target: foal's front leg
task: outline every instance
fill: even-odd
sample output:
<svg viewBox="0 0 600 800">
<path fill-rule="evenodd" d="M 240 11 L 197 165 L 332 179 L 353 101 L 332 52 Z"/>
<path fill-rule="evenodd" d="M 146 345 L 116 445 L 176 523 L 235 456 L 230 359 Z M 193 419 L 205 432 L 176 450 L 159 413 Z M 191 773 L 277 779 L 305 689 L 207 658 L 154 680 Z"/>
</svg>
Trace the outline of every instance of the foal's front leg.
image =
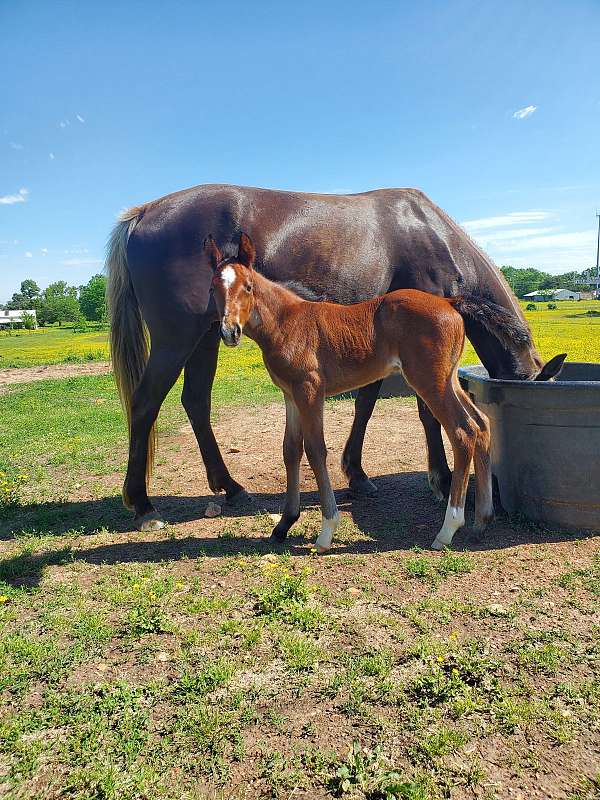
<svg viewBox="0 0 600 800">
<path fill-rule="evenodd" d="M 306 453 L 318 485 L 322 515 L 322 523 L 321 530 L 315 545 L 317 552 L 321 555 L 330 549 L 333 536 L 339 524 L 340 517 L 335 498 L 328 475 L 326 463 L 327 452 L 324 438 L 323 425 L 323 412 L 324 400 L 322 396 L 308 402 L 296 402 L 299 408 Z"/>
<path fill-rule="evenodd" d="M 286 423 L 283 447 L 283 453 L 286 470 L 287 482 L 287 487 L 285 503 L 281 519 L 274 529 L 271 535 L 271 541 L 281 543 L 286 539 L 289 529 L 298 520 L 300 513 L 299 470 L 303 449 L 302 431 L 299 412 L 297 406 L 291 398 L 285 396 L 286 412 Z"/>
</svg>

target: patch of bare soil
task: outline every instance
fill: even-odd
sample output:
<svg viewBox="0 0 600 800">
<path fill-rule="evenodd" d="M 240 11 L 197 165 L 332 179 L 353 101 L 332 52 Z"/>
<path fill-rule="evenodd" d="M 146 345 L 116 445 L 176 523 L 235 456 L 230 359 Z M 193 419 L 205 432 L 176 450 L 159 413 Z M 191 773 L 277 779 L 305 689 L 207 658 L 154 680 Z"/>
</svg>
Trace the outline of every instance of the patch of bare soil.
<svg viewBox="0 0 600 800">
<path fill-rule="evenodd" d="M 14 384 L 27 383 L 40 380 L 66 378 L 84 375 L 95 375 L 108 373 L 111 369 L 110 361 L 104 362 L 88 362 L 80 364 L 67 363 L 29 367 L 0 369 L 0 387 Z"/>
</svg>

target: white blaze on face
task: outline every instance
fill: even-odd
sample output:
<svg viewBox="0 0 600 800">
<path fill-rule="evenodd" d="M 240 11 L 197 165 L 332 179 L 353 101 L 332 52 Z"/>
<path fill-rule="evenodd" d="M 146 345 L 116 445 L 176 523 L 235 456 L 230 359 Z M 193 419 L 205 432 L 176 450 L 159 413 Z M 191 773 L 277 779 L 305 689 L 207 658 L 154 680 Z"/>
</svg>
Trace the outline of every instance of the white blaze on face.
<svg viewBox="0 0 600 800">
<path fill-rule="evenodd" d="M 236 277 L 236 272 L 232 266 L 226 266 L 221 273 L 221 280 L 226 291 L 232 286 L 235 281 Z"/>
</svg>

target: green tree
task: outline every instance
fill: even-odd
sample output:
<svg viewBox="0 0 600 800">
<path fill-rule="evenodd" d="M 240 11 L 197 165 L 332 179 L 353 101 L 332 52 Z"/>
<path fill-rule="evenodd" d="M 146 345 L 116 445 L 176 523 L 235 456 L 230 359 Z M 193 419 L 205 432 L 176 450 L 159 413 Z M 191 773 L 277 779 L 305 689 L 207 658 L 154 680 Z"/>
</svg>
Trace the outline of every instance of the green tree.
<svg viewBox="0 0 600 800">
<path fill-rule="evenodd" d="M 26 279 L 21 282 L 20 288 L 20 292 L 23 297 L 31 304 L 40 297 L 40 289 L 38 285 L 34 280 L 30 279 Z"/>
<path fill-rule="evenodd" d="M 100 321 L 106 316 L 106 303 L 105 299 L 106 289 L 106 279 L 104 275 L 100 274 L 96 274 L 90 279 L 86 285 L 80 287 L 79 300 L 81 311 L 87 320 L 96 321 Z"/>
<path fill-rule="evenodd" d="M 70 296 L 62 296 L 56 295 L 45 301 L 43 305 L 43 319 L 46 324 L 52 324 L 56 322 L 61 326 L 63 322 L 78 322 L 81 318 L 81 311 L 76 297 Z"/>
</svg>

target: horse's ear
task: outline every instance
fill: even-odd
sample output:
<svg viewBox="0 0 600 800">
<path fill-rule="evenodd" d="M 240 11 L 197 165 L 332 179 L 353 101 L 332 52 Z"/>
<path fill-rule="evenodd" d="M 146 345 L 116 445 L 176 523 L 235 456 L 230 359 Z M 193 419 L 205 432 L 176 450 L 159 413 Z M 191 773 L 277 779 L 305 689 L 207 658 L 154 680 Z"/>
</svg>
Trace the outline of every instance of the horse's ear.
<svg viewBox="0 0 600 800">
<path fill-rule="evenodd" d="M 250 237 L 246 234 L 242 232 L 240 235 L 240 239 L 238 251 L 238 262 L 248 267 L 253 267 L 256 257 L 256 251 L 253 243 Z"/>
<path fill-rule="evenodd" d="M 568 354 L 559 354 L 548 361 L 539 373 L 535 378 L 535 381 L 547 381 L 556 377 L 561 372 L 565 360 Z"/>
<path fill-rule="evenodd" d="M 213 271 L 216 269 L 222 258 L 221 252 L 218 247 L 211 234 L 204 240 L 204 250 L 208 257 Z"/>
</svg>

